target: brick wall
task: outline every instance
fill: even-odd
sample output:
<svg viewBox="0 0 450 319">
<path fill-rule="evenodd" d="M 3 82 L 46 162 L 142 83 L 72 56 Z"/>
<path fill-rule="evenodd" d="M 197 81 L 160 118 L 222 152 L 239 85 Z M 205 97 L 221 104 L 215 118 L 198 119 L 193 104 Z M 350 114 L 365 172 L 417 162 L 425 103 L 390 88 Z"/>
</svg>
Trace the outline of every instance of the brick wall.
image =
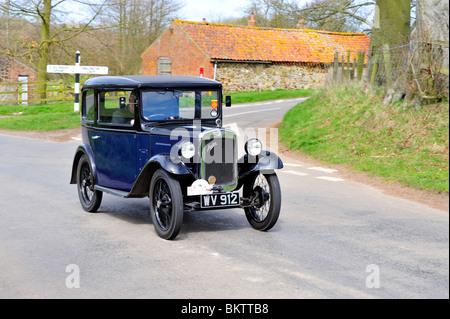
<svg viewBox="0 0 450 319">
<path fill-rule="evenodd" d="M 4 55 L 0 55 L 0 82 L 7 83 L 18 83 L 18 75 L 28 75 L 28 82 L 37 82 L 37 73 L 33 70 L 24 64 L 10 57 Z M 18 94 L 11 93 L 13 94 L 0 94 L 0 102 L 6 102 L 11 101 L 18 100 Z M 0 92 L 17 92 L 19 88 L 18 85 L 2 85 L 0 88 Z M 27 90 L 36 90 L 35 86 L 29 85 Z M 35 95 L 29 92 L 28 97 L 30 99 L 34 99 Z"/>
<path fill-rule="evenodd" d="M 16 60 L 4 55 L 0 55 L 0 81 L 5 82 L 18 82 L 18 75 L 29 75 L 29 82 L 33 82 L 37 81 L 37 73 L 33 70 L 24 64 Z"/>
<path fill-rule="evenodd" d="M 172 68 L 172 75 L 199 76 L 200 68 L 204 68 L 205 77 L 209 78 L 213 78 L 213 66 L 210 62 L 210 60 L 195 44 L 179 26 L 172 25 L 162 36 L 151 45 L 147 51 L 142 54 L 142 74 L 147 75 L 158 75 L 158 57 L 167 57 L 171 58 Z"/>
</svg>

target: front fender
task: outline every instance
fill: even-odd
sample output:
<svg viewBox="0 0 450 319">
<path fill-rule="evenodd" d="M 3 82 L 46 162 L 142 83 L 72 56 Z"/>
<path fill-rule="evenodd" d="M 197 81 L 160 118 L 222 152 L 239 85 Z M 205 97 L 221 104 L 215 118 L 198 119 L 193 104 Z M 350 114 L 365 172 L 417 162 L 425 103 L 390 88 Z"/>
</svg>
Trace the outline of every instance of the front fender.
<svg viewBox="0 0 450 319">
<path fill-rule="evenodd" d="M 172 158 L 170 154 L 158 154 L 149 159 L 149 160 L 145 166 L 158 164 L 156 165 L 158 165 L 165 170 L 170 173 L 175 175 L 179 175 L 192 174 L 192 172 L 185 166 L 184 162 L 180 161 L 175 162 Z"/>
<path fill-rule="evenodd" d="M 272 152 L 267 150 L 263 150 L 260 156 L 254 157 L 245 155 L 239 160 L 238 164 L 239 180 L 241 180 L 252 174 L 256 172 L 263 171 L 273 172 L 273 170 L 278 169 L 282 169 L 284 166 L 282 161 L 278 155 Z"/>
<path fill-rule="evenodd" d="M 186 167 L 184 163 L 182 162 L 177 163 L 171 160 L 170 154 L 158 154 L 149 159 L 141 171 L 128 197 L 140 197 L 148 195 L 150 181 L 154 173 L 157 169 L 161 168 L 173 175 L 184 176 L 195 176 L 190 169 Z"/>
<path fill-rule="evenodd" d="M 71 175 L 70 184 L 76 184 L 77 182 L 76 177 L 78 165 L 80 159 L 83 155 L 87 155 L 88 156 L 92 171 L 95 180 L 97 180 L 97 171 L 95 163 L 94 156 L 92 150 L 89 145 L 85 144 L 81 144 L 76 150 L 73 162 Z"/>
</svg>

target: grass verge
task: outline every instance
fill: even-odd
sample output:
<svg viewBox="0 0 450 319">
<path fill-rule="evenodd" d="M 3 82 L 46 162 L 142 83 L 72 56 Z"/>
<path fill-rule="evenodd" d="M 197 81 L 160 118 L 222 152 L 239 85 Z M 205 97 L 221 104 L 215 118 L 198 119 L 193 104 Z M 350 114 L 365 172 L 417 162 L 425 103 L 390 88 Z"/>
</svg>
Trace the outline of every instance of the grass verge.
<svg viewBox="0 0 450 319">
<path fill-rule="evenodd" d="M 365 91 L 359 86 L 350 84 L 338 87 L 330 87 L 319 90 L 307 101 L 290 110 L 285 116 L 280 128 L 280 138 L 289 148 L 300 151 L 332 164 L 344 164 L 359 171 L 367 172 L 373 176 L 380 176 L 389 181 L 398 181 L 407 186 L 415 188 L 449 193 L 449 107 L 448 102 L 423 107 L 417 110 L 412 107 L 403 110 L 401 102 L 382 108 L 383 92 L 374 90 Z"/>
<path fill-rule="evenodd" d="M 64 104 L 47 104 L 23 106 L 0 106 L 0 129 L 11 130 L 42 131 L 48 131 L 62 129 L 68 129 L 80 127 L 80 116 L 79 112 L 73 112 L 73 103 L 66 103 Z"/>
</svg>

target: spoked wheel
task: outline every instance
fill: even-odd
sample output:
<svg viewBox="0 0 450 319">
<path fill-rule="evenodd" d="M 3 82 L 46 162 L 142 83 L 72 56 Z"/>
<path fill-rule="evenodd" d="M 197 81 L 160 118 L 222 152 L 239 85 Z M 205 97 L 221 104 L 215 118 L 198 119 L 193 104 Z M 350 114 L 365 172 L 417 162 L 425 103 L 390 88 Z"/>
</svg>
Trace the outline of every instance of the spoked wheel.
<svg viewBox="0 0 450 319">
<path fill-rule="evenodd" d="M 149 199 L 150 197 L 150 215 L 156 231 L 160 237 L 168 240 L 173 239 L 177 236 L 181 228 L 183 216 L 183 200 L 180 185 L 178 181 L 170 176 L 166 171 L 159 169 L 153 176 L 150 186 Z"/>
<path fill-rule="evenodd" d="M 77 186 L 80 202 L 84 210 L 88 212 L 96 212 L 100 206 L 102 199 L 103 192 L 94 190 L 94 178 L 92 172 L 91 165 L 87 156 L 83 155 L 80 160 L 78 164 L 77 173 Z"/>
<path fill-rule="evenodd" d="M 244 185 L 244 197 L 251 198 L 251 206 L 244 208 L 247 219 L 253 228 L 263 231 L 266 231 L 272 228 L 276 223 L 279 216 L 281 205 L 281 194 L 280 185 L 276 174 L 258 174 L 251 177 Z"/>
</svg>

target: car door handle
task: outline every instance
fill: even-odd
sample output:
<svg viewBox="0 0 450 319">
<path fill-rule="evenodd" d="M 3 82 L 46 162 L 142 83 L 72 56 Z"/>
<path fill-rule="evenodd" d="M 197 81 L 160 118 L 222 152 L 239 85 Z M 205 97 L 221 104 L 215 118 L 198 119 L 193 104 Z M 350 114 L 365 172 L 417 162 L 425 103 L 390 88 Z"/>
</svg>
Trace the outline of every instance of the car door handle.
<svg viewBox="0 0 450 319">
<path fill-rule="evenodd" d="M 94 140 L 97 140 L 101 138 L 101 136 L 92 136 L 93 141 Z"/>
</svg>

